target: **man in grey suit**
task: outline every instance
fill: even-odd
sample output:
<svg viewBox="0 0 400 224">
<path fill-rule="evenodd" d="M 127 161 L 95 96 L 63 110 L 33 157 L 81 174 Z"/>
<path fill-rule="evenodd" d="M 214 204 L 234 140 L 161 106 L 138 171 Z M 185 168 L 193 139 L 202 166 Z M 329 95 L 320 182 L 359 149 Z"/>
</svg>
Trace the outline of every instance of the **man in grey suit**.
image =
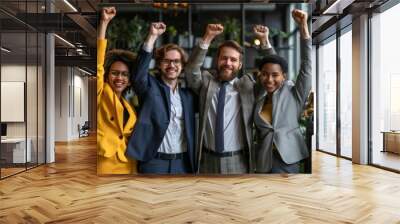
<svg viewBox="0 0 400 224">
<path fill-rule="evenodd" d="M 298 24 L 301 38 L 301 67 L 295 83 L 286 79 L 287 68 L 287 64 L 286 60 L 276 55 L 266 56 L 261 62 L 259 67 L 260 71 L 258 79 L 264 91 L 260 91 L 256 99 L 256 105 L 254 111 L 254 121 L 256 128 L 256 132 L 257 146 L 255 151 L 256 165 L 256 172 L 261 173 L 299 173 L 299 161 L 308 157 L 309 155 L 305 141 L 299 129 L 299 119 L 312 86 L 311 49 L 311 38 L 308 30 L 307 19 L 307 13 L 296 9 L 292 11 L 292 16 L 296 23 Z"/>
<path fill-rule="evenodd" d="M 201 71 L 200 68 L 206 55 L 208 47 L 214 38 L 223 32 L 223 26 L 220 24 L 208 24 L 205 34 L 199 44 L 194 50 L 191 55 L 190 61 L 185 68 L 188 86 L 199 95 L 199 108 L 200 112 L 198 141 L 197 144 L 198 172 L 210 174 L 240 174 L 252 172 L 251 154 L 252 148 L 252 117 L 254 105 L 254 87 L 255 81 L 252 75 L 247 74 L 239 78 L 237 76 L 242 66 L 243 49 L 237 42 L 230 40 L 223 43 L 219 46 L 216 57 L 217 67 L 217 72 Z M 254 34 L 260 39 L 265 39 L 265 27 L 257 25 L 254 29 Z M 265 50 L 269 46 L 264 46 Z"/>
</svg>

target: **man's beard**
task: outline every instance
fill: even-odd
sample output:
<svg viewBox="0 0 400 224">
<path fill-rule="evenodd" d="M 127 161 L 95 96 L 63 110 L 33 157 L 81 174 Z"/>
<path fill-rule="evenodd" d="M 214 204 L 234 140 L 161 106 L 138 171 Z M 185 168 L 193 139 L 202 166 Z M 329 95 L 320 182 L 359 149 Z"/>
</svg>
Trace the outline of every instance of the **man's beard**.
<svg viewBox="0 0 400 224">
<path fill-rule="evenodd" d="M 239 70 L 237 69 L 233 69 L 231 74 L 230 75 L 229 79 L 226 79 L 227 75 L 224 75 L 223 73 L 223 69 L 218 68 L 217 71 L 218 77 L 221 81 L 223 77 L 221 76 L 224 76 L 224 80 L 226 81 L 230 81 L 237 77 L 239 72 Z M 223 67 L 222 65 L 221 67 Z"/>
</svg>

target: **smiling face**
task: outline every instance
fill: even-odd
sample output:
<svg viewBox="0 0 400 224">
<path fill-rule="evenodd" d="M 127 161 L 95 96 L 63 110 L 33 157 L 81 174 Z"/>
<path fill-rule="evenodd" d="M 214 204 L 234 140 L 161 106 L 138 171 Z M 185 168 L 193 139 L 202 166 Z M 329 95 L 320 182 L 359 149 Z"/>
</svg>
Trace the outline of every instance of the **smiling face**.
<svg viewBox="0 0 400 224">
<path fill-rule="evenodd" d="M 170 50 L 165 53 L 164 57 L 160 60 L 159 64 L 159 68 L 161 73 L 161 75 L 164 79 L 171 80 L 176 80 L 180 74 L 182 70 L 182 59 L 181 55 L 178 50 Z"/>
<path fill-rule="evenodd" d="M 278 64 L 271 63 L 267 63 L 263 65 L 263 66 L 260 73 L 260 79 L 265 89 L 268 93 L 272 93 L 276 91 L 282 84 L 285 80 L 286 75 L 283 72 L 281 66 Z"/>
<path fill-rule="evenodd" d="M 241 54 L 235 49 L 231 47 L 226 46 L 222 48 L 221 49 L 218 56 L 217 67 L 218 69 L 219 79 L 223 81 L 229 81 L 235 78 L 242 65 L 241 60 Z"/>
<path fill-rule="evenodd" d="M 128 66 L 124 63 L 120 61 L 115 61 L 110 67 L 107 80 L 109 84 L 114 91 L 119 97 L 125 89 L 129 86 L 130 86 L 129 74 L 129 70 Z"/>
</svg>

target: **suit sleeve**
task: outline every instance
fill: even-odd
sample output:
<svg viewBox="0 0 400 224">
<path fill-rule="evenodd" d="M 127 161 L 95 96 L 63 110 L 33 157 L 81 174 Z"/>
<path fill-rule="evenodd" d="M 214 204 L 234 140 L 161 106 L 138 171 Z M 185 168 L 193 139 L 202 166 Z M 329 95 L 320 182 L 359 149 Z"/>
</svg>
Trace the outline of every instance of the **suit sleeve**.
<svg viewBox="0 0 400 224">
<path fill-rule="evenodd" d="M 101 99 L 101 95 L 103 91 L 104 87 L 104 66 L 105 56 L 107 44 L 107 40 L 105 39 L 98 39 L 97 42 L 97 105 L 99 104 Z"/>
<path fill-rule="evenodd" d="M 312 47 L 311 38 L 307 39 L 301 39 L 301 63 L 299 73 L 296 80 L 294 88 L 298 99 L 301 106 L 303 106 L 311 90 L 312 82 L 312 66 L 311 55 Z"/>
<path fill-rule="evenodd" d="M 191 89 L 197 94 L 199 95 L 203 80 L 202 79 L 202 74 L 201 67 L 204 61 L 207 51 L 208 50 L 202 49 L 198 46 L 196 46 L 193 51 L 185 67 L 185 75 L 188 86 Z"/>
<path fill-rule="evenodd" d="M 263 53 L 268 56 L 269 55 L 276 55 L 276 52 L 274 48 L 272 46 L 271 48 L 267 48 L 266 51 L 265 49 Z"/>
<path fill-rule="evenodd" d="M 136 63 L 134 75 L 133 79 L 133 85 L 135 92 L 139 95 L 137 96 L 141 97 L 146 93 L 149 88 L 150 83 L 149 78 L 150 78 L 148 73 L 149 71 L 149 65 L 152 58 L 152 53 L 150 53 L 141 48 L 139 52 L 138 57 Z"/>
</svg>

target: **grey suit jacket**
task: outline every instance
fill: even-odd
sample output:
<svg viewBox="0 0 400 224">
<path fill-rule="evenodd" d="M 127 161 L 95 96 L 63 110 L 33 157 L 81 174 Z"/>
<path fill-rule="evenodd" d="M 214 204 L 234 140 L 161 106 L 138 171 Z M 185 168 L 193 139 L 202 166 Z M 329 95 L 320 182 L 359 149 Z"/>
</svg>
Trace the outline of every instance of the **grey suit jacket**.
<svg viewBox="0 0 400 224">
<path fill-rule="evenodd" d="M 300 131 L 299 124 L 299 120 L 312 85 L 311 39 L 305 40 L 301 39 L 301 64 L 299 73 L 295 83 L 291 81 L 285 81 L 281 87 L 272 94 L 273 109 L 272 110 L 272 124 L 267 123 L 262 120 L 259 115 L 265 100 L 268 95 L 265 90 L 260 92 L 256 98 L 256 103 L 254 111 L 254 118 L 256 129 L 257 146 L 255 150 L 256 166 L 256 172 L 268 172 L 272 166 L 272 145 L 274 143 L 283 160 L 287 164 L 293 164 L 309 156 L 308 150 L 304 139 Z"/>
<path fill-rule="evenodd" d="M 185 67 L 185 73 L 188 86 L 199 96 L 199 127 L 196 151 L 198 160 L 197 165 L 199 172 L 200 166 L 200 162 L 202 154 L 203 142 L 208 111 L 211 105 L 212 99 L 218 88 L 218 81 L 215 74 L 212 74 L 207 71 L 202 71 L 200 69 L 206 55 L 207 51 L 198 46 L 193 50 L 188 63 Z M 234 86 L 239 93 L 241 106 L 243 127 L 245 127 L 244 134 L 245 132 L 245 140 L 249 153 L 249 158 L 250 170 L 253 171 L 251 158 L 252 158 L 253 145 L 252 138 L 253 140 L 252 130 L 253 122 L 254 96 L 254 89 L 255 81 L 251 74 L 246 74 L 237 81 Z"/>
</svg>

